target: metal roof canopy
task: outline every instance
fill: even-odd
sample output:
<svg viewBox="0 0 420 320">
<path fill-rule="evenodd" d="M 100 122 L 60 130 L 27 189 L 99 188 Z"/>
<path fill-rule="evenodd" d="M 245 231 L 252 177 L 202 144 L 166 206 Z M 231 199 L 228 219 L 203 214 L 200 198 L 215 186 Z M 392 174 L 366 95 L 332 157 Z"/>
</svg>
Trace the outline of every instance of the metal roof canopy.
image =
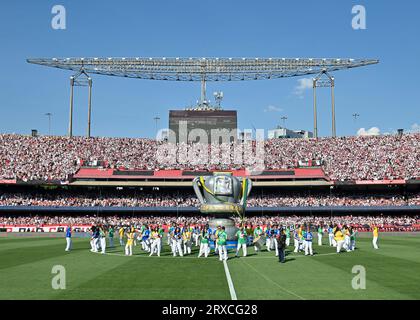
<svg viewBox="0 0 420 320">
<path fill-rule="evenodd" d="M 70 79 L 71 92 L 70 99 L 69 136 L 73 136 L 73 89 L 75 85 L 86 85 L 86 80 L 80 80 L 81 75 L 86 77 L 89 88 L 88 117 L 88 123 L 87 136 L 90 137 L 91 129 L 91 106 L 92 80 L 88 74 L 94 74 L 151 80 L 188 81 L 201 81 L 201 100 L 199 106 L 205 109 L 210 107 L 209 102 L 206 98 L 206 81 L 229 81 L 266 80 L 315 74 L 319 75 L 313 79 L 314 97 L 314 134 L 317 139 L 317 122 L 316 87 L 330 86 L 332 95 L 332 136 L 336 137 L 334 85 L 334 79 L 328 72 L 365 66 L 379 63 L 378 59 L 304 58 L 164 58 L 142 58 L 138 57 L 130 58 L 96 58 L 46 58 L 26 59 L 29 63 L 69 70 L 76 72 Z"/>
<path fill-rule="evenodd" d="M 76 71 L 84 70 L 84 72 L 104 75 L 153 80 L 188 81 L 226 81 L 261 80 L 274 79 L 286 77 L 302 76 L 312 74 L 318 74 L 323 71 L 330 72 L 345 69 L 377 64 L 380 60 L 370 59 L 292 58 L 163 58 L 144 58 L 137 57 L 133 58 L 47 58 L 27 59 L 28 63 Z"/>
</svg>

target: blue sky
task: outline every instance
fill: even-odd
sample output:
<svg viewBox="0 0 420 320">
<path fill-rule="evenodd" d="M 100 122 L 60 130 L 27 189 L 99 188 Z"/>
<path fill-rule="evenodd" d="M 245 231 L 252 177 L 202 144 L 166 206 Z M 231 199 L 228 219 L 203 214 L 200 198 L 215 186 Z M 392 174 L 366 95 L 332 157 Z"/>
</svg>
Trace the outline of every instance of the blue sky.
<svg viewBox="0 0 420 320">
<path fill-rule="evenodd" d="M 38 129 L 41 134 L 48 134 L 47 112 L 53 113 L 52 134 L 62 135 L 67 133 L 70 70 L 66 71 L 27 64 L 25 59 L 29 57 L 136 56 L 171 57 L 302 57 L 379 58 L 381 64 L 363 68 L 336 72 L 337 135 L 353 135 L 360 128 L 378 127 L 383 133 L 402 128 L 408 130 L 420 122 L 420 85 L 418 79 L 420 44 L 418 40 L 420 25 L 420 2 L 415 0 L 395 2 L 374 0 L 370 1 L 323 0 L 317 1 L 231 1 L 223 0 L 201 1 L 140 1 L 59 0 L 49 1 L 6 1 L 0 3 L 1 74 L 0 81 L 0 132 L 30 133 L 30 129 Z M 167 127 L 169 109 L 180 108 L 193 104 L 200 96 L 200 83 L 164 82 L 117 78 L 94 75 L 92 134 L 96 136 L 152 137 L 156 128 L 152 117 L 161 116 L 160 127 Z M 270 129 L 281 123 L 281 116 L 287 116 L 287 128 L 313 130 L 312 90 L 305 90 L 299 95 L 295 93 L 299 78 L 265 81 L 208 83 L 208 92 L 223 91 L 225 96 L 223 103 L 224 109 L 238 109 L 240 128 L 257 128 Z M 74 131 L 75 135 L 85 135 L 87 120 L 87 89 L 76 88 Z M 319 132 L 322 137 L 331 133 L 329 90 L 325 89 L 319 93 Z M 52 7 L 58 4 L 64 5 L 67 12 L 67 30 L 55 30 L 51 28 Z M 367 30 L 353 30 L 351 26 L 353 5 L 364 5 L 367 12 Z M 361 115 L 355 122 L 352 116 L 355 112 Z"/>
</svg>

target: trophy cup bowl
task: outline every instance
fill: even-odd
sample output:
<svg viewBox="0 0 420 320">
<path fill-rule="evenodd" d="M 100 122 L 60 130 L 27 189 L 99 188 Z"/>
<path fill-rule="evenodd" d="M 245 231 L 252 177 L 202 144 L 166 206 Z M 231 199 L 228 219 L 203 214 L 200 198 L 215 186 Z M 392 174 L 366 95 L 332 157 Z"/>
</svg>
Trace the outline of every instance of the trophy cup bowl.
<svg viewBox="0 0 420 320">
<path fill-rule="evenodd" d="M 245 209 L 245 201 L 251 190 L 252 186 L 251 180 L 247 178 L 241 178 L 235 177 L 230 173 L 220 172 L 216 172 L 211 176 L 204 176 L 196 177 L 193 181 L 193 188 L 201 204 L 200 208 L 200 212 L 205 215 L 212 215 L 217 217 L 209 221 L 209 225 L 213 230 L 219 226 L 224 226 L 229 240 L 234 240 L 237 229 L 234 221 L 231 217 L 236 215 L 243 216 Z"/>
</svg>

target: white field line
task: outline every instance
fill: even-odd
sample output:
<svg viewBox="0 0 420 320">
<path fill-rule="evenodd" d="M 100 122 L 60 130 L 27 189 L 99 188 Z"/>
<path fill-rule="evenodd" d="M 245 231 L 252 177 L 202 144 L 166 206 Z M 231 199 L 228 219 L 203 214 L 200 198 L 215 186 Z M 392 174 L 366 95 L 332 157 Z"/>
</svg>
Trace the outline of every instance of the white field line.
<svg viewBox="0 0 420 320">
<path fill-rule="evenodd" d="M 223 260 L 224 268 L 228 284 L 231 297 L 232 300 L 237 300 L 237 298 L 233 283 L 226 260 Z"/>
</svg>

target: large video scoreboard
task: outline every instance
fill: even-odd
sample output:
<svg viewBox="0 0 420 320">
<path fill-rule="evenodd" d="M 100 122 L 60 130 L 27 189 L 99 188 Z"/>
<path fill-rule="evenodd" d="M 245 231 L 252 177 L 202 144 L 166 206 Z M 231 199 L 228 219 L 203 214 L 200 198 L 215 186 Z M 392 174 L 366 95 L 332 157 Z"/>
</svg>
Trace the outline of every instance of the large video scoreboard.
<svg viewBox="0 0 420 320">
<path fill-rule="evenodd" d="M 192 129 L 202 129 L 207 133 L 210 143 L 211 130 L 216 129 L 226 129 L 230 131 L 237 129 L 237 111 L 233 110 L 169 110 L 169 129 L 175 133 L 177 141 L 180 141 L 180 130 L 186 127 L 186 131 L 189 136 Z"/>
</svg>

